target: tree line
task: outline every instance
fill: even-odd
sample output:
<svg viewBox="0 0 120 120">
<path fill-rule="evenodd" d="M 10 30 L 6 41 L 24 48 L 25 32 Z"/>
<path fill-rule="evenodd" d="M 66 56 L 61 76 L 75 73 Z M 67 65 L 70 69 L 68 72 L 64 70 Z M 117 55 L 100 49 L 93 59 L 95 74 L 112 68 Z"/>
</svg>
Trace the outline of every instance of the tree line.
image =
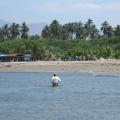
<svg viewBox="0 0 120 120">
<path fill-rule="evenodd" d="M 117 27 L 113 27 L 106 21 L 104 21 L 101 25 L 100 31 L 98 28 L 97 28 L 93 21 L 94 20 L 88 19 L 86 23 L 78 22 L 74 22 L 61 25 L 57 20 L 53 20 L 51 24 L 48 26 L 47 24 L 44 28 L 42 32 L 42 37 L 45 38 L 54 38 L 63 39 L 63 40 L 71 38 L 77 39 L 81 39 L 88 40 L 86 39 L 92 40 L 97 39 L 101 37 L 105 37 L 104 38 L 108 37 L 117 36 L 117 37 L 120 36 L 120 25 L 115 26 Z"/>
<path fill-rule="evenodd" d="M 4 25 L 0 30 L 0 52 L 9 54 L 7 53 L 13 54 L 11 53 L 26 54 L 31 54 L 36 57 L 40 60 L 56 60 L 60 59 L 65 60 L 93 60 L 98 59 L 102 57 L 107 58 L 115 58 L 119 59 L 120 57 L 120 25 L 115 26 L 117 27 L 112 27 L 107 21 L 103 22 L 100 29 L 97 28 L 93 21 L 94 20 L 88 19 L 88 21 L 83 24 L 82 22 L 76 22 L 68 23 L 61 25 L 57 20 L 53 20 L 50 25 L 46 25 L 43 29 L 41 35 L 39 35 L 29 36 L 29 29 L 25 22 L 21 25 L 14 23 L 12 25 L 8 26 L 9 25 Z"/>
<path fill-rule="evenodd" d="M 24 21 L 22 24 L 23 25 L 20 25 L 16 23 L 11 24 L 10 26 L 6 24 L 2 27 L 0 29 L 0 40 L 2 41 L 11 39 L 15 39 L 19 38 L 24 39 L 39 39 L 39 37 L 46 38 L 53 38 L 65 40 L 70 39 L 80 39 L 89 40 L 100 39 L 102 37 L 106 38 L 107 37 L 120 36 L 120 25 L 113 27 L 106 21 L 105 21 L 101 24 L 101 28 L 99 30 L 96 26 L 93 21 L 94 20 L 88 19 L 85 23 L 79 22 L 74 22 L 63 24 L 63 25 L 58 22 L 57 20 L 53 20 L 50 25 L 46 25 L 43 29 L 41 35 L 37 35 L 29 36 L 29 28 Z"/>
<path fill-rule="evenodd" d="M 28 39 L 29 37 L 29 29 L 25 22 L 23 22 L 22 25 L 16 24 L 18 23 L 13 23 L 13 24 L 9 26 L 10 25 L 6 24 L 2 27 L 0 29 L 0 41 L 4 41 L 8 40 L 21 38 L 24 39 Z"/>
</svg>

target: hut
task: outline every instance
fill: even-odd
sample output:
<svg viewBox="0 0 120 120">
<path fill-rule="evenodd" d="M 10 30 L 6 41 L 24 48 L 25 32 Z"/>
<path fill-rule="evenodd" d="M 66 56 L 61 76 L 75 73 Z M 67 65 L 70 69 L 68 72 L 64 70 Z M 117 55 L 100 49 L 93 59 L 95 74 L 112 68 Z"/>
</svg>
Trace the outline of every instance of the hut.
<svg viewBox="0 0 120 120">
<path fill-rule="evenodd" d="M 6 61 L 6 55 L 2 53 L 0 53 L 0 61 L 2 62 Z"/>
<path fill-rule="evenodd" d="M 0 53 L 0 61 L 3 62 L 8 62 L 21 61 L 32 61 L 33 60 L 33 56 L 30 54 L 6 54 Z"/>
<path fill-rule="evenodd" d="M 32 55 L 30 54 L 17 54 L 16 57 L 16 61 L 32 61 Z"/>
</svg>

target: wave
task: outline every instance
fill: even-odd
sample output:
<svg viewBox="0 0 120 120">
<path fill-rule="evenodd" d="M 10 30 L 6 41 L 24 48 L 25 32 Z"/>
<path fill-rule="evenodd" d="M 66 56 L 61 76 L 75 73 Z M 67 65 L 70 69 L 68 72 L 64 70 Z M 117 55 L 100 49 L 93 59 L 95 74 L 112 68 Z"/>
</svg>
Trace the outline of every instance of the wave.
<svg viewBox="0 0 120 120">
<path fill-rule="evenodd" d="M 116 74 L 112 74 L 100 73 L 92 73 L 93 76 L 100 77 L 120 77 L 120 75 Z"/>
</svg>

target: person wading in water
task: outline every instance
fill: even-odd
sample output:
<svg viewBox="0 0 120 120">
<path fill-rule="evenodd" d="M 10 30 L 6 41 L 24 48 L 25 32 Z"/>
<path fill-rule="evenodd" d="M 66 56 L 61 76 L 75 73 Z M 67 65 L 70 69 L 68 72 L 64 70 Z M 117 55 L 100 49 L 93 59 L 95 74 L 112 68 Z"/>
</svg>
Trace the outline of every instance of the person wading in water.
<svg viewBox="0 0 120 120">
<path fill-rule="evenodd" d="M 52 86 L 58 86 L 59 82 L 61 82 L 61 80 L 57 75 L 55 72 L 52 78 Z"/>
</svg>

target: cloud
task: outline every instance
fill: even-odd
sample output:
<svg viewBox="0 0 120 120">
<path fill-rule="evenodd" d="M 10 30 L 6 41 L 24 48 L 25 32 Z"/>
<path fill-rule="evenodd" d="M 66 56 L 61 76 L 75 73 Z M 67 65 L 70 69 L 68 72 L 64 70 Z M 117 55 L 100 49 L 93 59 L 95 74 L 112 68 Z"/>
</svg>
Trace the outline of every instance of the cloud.
<svg viewBox="0 0 120 120">
<path fill-rule="evenodd" d="M 14 21 L 14 20 L 21 21 L 25 20 L 30 21 L 46 21 L 50 22 L 51 20 L 55 19 L 59 20 L 63 22 L 75 21 L 82 20 L 80 21 L 85 21 L 89 18 L 93 19 L 95 22 L 96 23 L 105 21 L 103 20 L 113 21 L 110 23 L 120 23 L 120 15 L 119 17 L 120 9 L 120 0 L 33 0 L 25 0 L 27 1 L 22 0 L 18 1 L 19 0 L 13 0 L 9 2 L 7 1 L 9 0 L 5 0 L 0 4 L 1 18 L 4 19 L 8 19 Z"/>
<path fill-rule="evenodd" d="M 73 4 L 69 3 L 68 4 L 66 3 L 52 2 L 48 2 L 44 4 L 43 4 L 41 8 L 40 7 L 40 11 L 41 9 L 45 11 L 43 12 L 52 13 L 62 13 L 60 14 L 64 13 L 63 14 L 67 13 L 71 14 L 69 13 L 75 14 L 79 14 L 81 12 L 86 12 L 90 11 L 88 12 L 94 11 L 92 12 L 100 10 L 103 8 L 101 6 L 97 4 L 87 3 L 71 3 Z"/>
<path fill-rule="evenodd" d="M 114 11 L 118 12 L 119 11 L 120 13 L 120 2 L 116 3 L 110 3 L 106 5 L 103 5 L 103 10 L 108 11 L 109 11 L 116 12 Z"/>
<path fill-rule="evenodd" d="M 60 0 L 62 1 L 56 1 L 52 2 L 48 1 L 49 2 L 44 2 L 40 7 L 36 7 L 38 8 L 36 11 L 42 12 L 44 15 L 46 19 L 48 15 L 49 20 L 56 19 L 57 19 L 64 22 L 71 21 L 76 21 L 80 20 L 84 22 L 88 19 L 90 18 L 94 20 L 95 22 L 96 23 L 100 25 L 103 21 L 107 20 L 109 22 L 113 24 L 120 24 L 120 15 L 119 17 L 120 9 L 120 1 L 110 0 L 112 1 L 108 0 L 101 2 L 103 0 L 90 0 L 92 1 L 84 0 L 69 0 L 64 1 Z"/>
</svg>

